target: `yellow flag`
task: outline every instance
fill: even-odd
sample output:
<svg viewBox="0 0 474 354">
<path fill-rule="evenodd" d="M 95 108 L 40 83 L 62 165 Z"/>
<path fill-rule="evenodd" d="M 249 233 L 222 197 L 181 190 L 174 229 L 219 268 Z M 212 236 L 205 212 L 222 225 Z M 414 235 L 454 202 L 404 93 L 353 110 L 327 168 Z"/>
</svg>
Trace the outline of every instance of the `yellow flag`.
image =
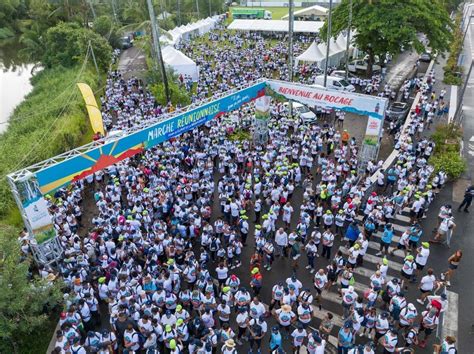
<svg viewBox="0 0 474 354">
<path fill-rule="evenodd" d="M 102 117 L 100 110 L 98 106 L 94 95 L 89 85 L 82 83 L 76 83 L 84 99 L 89 116 L 92 128 L 95 134 L 99 132 L 105 137 L 105 134 Z"/>
</svg>

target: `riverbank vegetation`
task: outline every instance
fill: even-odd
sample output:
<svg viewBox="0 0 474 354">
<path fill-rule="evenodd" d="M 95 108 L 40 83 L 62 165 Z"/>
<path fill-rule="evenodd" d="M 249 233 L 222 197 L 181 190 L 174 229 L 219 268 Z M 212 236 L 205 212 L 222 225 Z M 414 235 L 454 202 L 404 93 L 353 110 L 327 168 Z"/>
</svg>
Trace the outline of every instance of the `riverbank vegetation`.
<svg viewBox="0 0 474 354">
<path fill-rule="evenodd" d="M 19 220 L 11 215 L 12 211 L 17 211 L 5 176 L 9 173 L 43 160 L 91 141 L 93 133 L 89 123 L 83 100 L 75 84 L 79 82 L 88 83 L 95 92 L 102 82 L 89 64 L 84 68 L 77 66 L 69 68 L 58 67 L 53 69 L 45 69 L 32 78 L 33 90 L 15 110 L 10 119 L 7 131 L 0 136 L 0 201 L 0 218 L 10 222 Z"/>
</svg>

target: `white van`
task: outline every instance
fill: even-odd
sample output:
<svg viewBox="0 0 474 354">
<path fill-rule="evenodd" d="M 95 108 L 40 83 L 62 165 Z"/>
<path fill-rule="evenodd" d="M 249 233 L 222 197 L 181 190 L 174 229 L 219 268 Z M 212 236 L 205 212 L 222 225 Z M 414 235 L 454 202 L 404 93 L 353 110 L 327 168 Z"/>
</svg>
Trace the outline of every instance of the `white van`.
<svg viewBox="0 0 474 354">
<path fill-rule="evenodd" d="M 299 116 L 301 119 L 303 123 L 313 123 L 317 120 L 317 116 L 306 106 L 298 102 L 294 101 L 293 102 L 293 107 L 294 115 Z M 282 105 L 289 111 L 289 102 L 286 102 Z"/>
<path fill-rule="evenodd" d="M 355 91 L 355 87 L 343 78 L 336 76 L 327 76 L 327 84 L 326 88 L 341 91 L 346 91 L 353 92 Z M 315 84 L 318 85 L 324 86 L 324 75 L 319 75 L 321 76 L 317 76 L 315 80 Z"/>
</svg>

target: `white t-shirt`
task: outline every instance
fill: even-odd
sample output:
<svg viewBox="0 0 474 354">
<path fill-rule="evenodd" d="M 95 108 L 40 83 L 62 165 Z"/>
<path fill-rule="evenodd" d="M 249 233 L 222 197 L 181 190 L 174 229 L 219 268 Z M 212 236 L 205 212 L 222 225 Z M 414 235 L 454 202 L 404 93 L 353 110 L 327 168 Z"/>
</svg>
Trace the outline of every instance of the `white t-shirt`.
<svg viewBox="0 0 474 354">
<path fill-rule="evenodd" d="M 291 324 L 291 320 L 296 316 L 294 312 L 292 311 L 288 312 L 284 312 L 282 309 L 278 309 L 276 312 L 278 319 L 279 323 L 283 326 L 288 326 Z"/>
<path fill-rule="evenodd" d="M 218 267 L 217 269 L 216 267 L 216 271 L 218 279 L 221 280 L 227 279 L 228 275 L 228 269 L 227 267 L 223 267 L 223 268 Z"/>
<path fill-rule="evenodd" d="M 436 278 L 434 275 L 425 275 L 421 280 L 421 289 L 425 291 L 429 291 L 433 290 L 435 284 Z"/>
</svg>

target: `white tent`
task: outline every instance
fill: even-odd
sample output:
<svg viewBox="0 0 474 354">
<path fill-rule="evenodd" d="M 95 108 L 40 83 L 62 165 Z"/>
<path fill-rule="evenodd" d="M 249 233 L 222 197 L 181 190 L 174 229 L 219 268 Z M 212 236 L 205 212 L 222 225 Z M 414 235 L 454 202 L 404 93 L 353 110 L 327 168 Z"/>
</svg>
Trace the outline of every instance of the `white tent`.
<svg viewBox="0 0 474 354">
<path fill-rule="evenodd" d="M 289 22 L 282 20 L 263 20 L 241 19 L 237 19 L 232 22 L 227 28 L 232 30 L 251 31 L 276 32 L 289 32 Z M 324 23 L 316 21 L 294 21 L 294 33 L 318 33 L 322 27 Z"/>
<path fill-rule="evenodd" d="M 294 12 L 294 16 L 295 20 L 299 19 L 303 19 L 320 20 L 318 21 L 324 20 L 327 16 L 329 9 L 322 6 L 316 5 L 314 5 Z M 288 14 L 280 18 L 283 20 L 288 19 L 289 15 Z"/>
<path fill-rule="evenodd" d="M 316 42 L 313 42 L 309 48 L 304 52 L 296 58 L 296 64 L 298 64 L 298 61 L 309 62 L 314 62 L 318 63 L 324 60 L 326 54 L 320 51 L 320 50 Z"/>
<path fill-rule="evenodd" d="M 187 75 L 191 77 L 193 81 L 198 81 L 199 77 L 199 69 L 195 62 L 180 51 L 171 46 L 167 46 L 162 49 L 162 54 L 163 60 L 167 66 L 171 67 L 177 74 Z"/>
</svg>

